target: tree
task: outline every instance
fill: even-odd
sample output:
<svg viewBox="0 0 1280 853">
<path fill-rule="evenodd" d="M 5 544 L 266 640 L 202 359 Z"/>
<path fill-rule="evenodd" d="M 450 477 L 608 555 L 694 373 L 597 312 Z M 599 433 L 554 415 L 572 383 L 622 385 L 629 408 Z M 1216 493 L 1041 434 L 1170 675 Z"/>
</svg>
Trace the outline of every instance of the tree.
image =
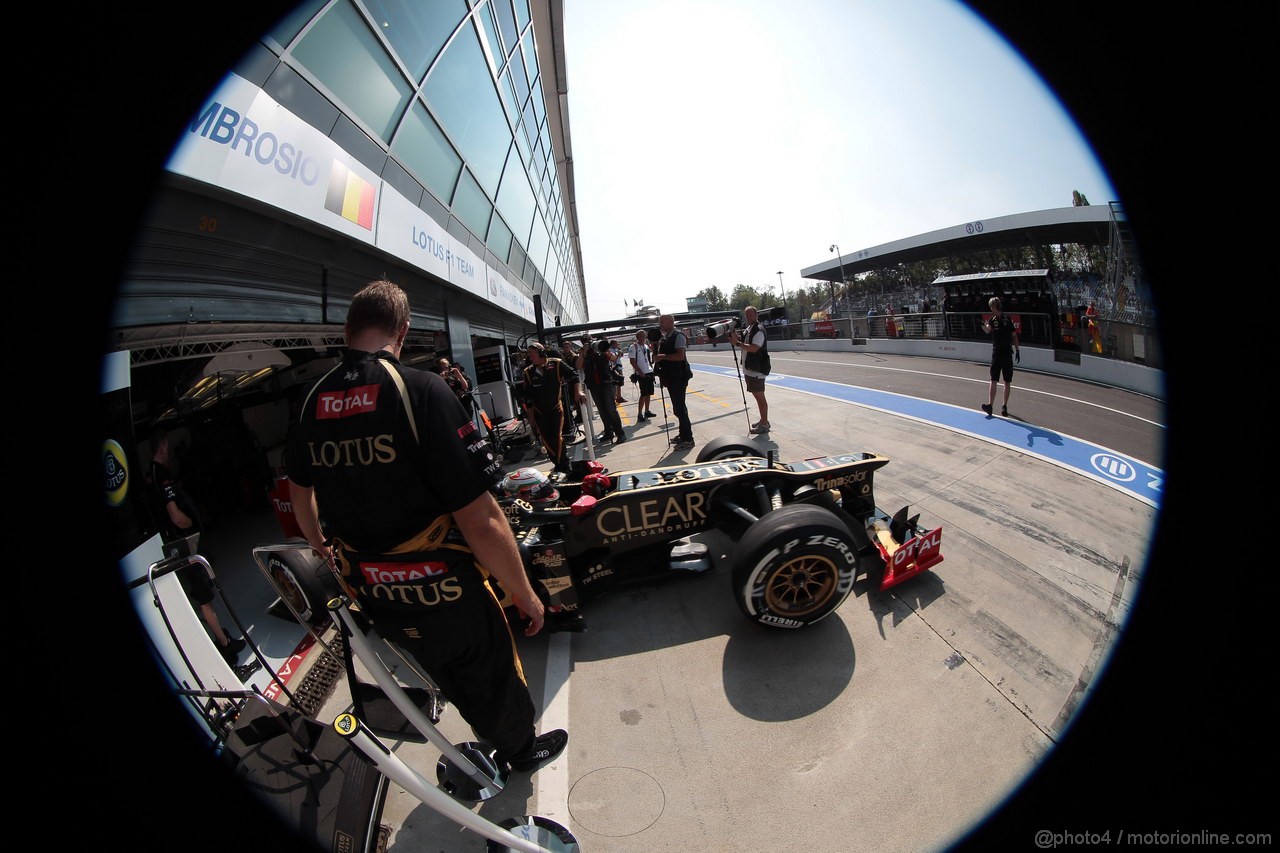
<svg viewBox="0 0 1280 853">
<path fill-rule="evenodd" d="M 782 304 L 774 298 L 768 288 L 757 288 L 743 284 L 737 284 L 729 300 L 729 309 L 739 311 L 750 305 L 759 308 L 770 307 L 773 303 Z"/>
<path fill-rule="evenodd" d="M 717 286 L 711 286 L 699 291 L 694 298 L 701 298 L 706 300 L 706 309 L 709 311 L 720 311 L 729 309 L 729 301 Z"/>
</svg>

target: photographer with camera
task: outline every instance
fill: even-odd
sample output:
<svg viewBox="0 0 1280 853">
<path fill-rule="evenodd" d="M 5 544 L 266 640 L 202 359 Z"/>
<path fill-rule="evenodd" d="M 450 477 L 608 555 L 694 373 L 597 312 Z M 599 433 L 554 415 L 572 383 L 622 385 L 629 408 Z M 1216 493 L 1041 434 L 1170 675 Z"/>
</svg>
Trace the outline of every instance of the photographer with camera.
<svg viewBox="0 0 1280 853">
<path fill-rule="evenodd" d="M 693 373 L 686 357 L 687 338 L 675 325 L 674 316 L 664 313 L 658 321 L 661 335 L 655 360 L 655 371 L 664 388 L 670 394 L 673 412 L 679 424 L 678 432 L 673 444 L 674 448 L 680 450 L 692 448 L 695 444 L 686 401 L 687 387 Z"/>
<path fill-rule="evenodd" d="M 736 330 L 730 332 L 730 344 L 744 350 L 743 373 L 746 379 L 746 389 L 753 395 L 759 408 L 760 420 L 750 427 L 750 432 L 756 434 L 768 432 L 770 428 L 768 417 L 768 405 L 765 394 L 765 380 L 771 368 L 767 345 L 767 334 L 759 321 L 757 309 L 753 306 L 747 306 L 744 310 L 744 316 L 747 324 L 743 336 L 739 336 Z"/>
<path fill-rule="evenodd" d="M 437 372 L 464 405 L 470 409 L 473 404 L 472 400 L 469 396 L 470 383 L 461 367 L 455 364 L 451 364 L 447 358 L 440 358 L 437 367 Z"/>
<path fill-rule="evenodd" d="M 636 332 L 635 340 L 628 349 L 627 355 L 632 369 L 631 381 L 639 386 L 639 397 L 636 421 L 641 423 L 655 416 L 650 409 L 649 405 L 654 389 L 654 372 L 647 332 L 642 329 Z"/>
<path fill-rule="evenodd" d="M 602 420 L 604 431 L 595 440 L 605 443 L 621 444 L 626 440 L 615 400 L 617 384 L 609 356 L 610 342 L 602 337 L 592 345 L 583 348 L 582 361 L 582 369 L 585 382 L 591 394 L 593 402 Z"/>
</svg>

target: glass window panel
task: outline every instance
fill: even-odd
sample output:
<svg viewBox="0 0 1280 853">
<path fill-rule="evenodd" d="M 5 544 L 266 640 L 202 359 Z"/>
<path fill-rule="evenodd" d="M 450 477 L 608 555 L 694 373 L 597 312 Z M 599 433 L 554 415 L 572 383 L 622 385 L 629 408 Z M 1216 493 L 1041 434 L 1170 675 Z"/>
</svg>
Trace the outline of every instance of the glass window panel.
<svg viewBox="0 0 1280 853">
<path fill-rule="evenodd" d="M 452 197 L 461 166 L 461 158 L 456 154 L 442 131 L 432 119 L 421 101 L 415 101 L 408 115 L 396 135 L 390 151 L 407 169 L 418 177 L 439 199 L 446 200 Z"/>
<path fill-rule="evenodd" d="M 520 151 L 523 163 L 526 164 L 531 164 L 533 158 L 532 149 L 523 131 L 518 131 L 515 135 L 515 140 Z"/>
<path fill-rule="evenodd" d="M 522 119 L 524 123 L 524 129 L 531 143 L 536 161 L 538 157 L 538 141 L 536 117 L 529 102 L 526 102 L 523 112 Z M 545 160 L 545 156 L 541 159 Z"/>
<path fill-rule="evenodd" d="M 545 113 L 545 106 L 542 95 L 541 80 L 535 80 L 532 91 L 531 102 L 534 107 L 535 113 L 539 126 L 543 125 Z"/>
<path fill-rule="evenodd" d="M 520 113 L 517 103 L 513 85 L 511 81 L 509 72 L 503 72 L 498 87 L 502 97 L 502 101 L 512 128 L 518 126 L 520 119 Z"/>
<path fill-rule="evenodd" d="M 538 271 L 542 272 L 546 267 L 549 244 L 549 236 L 541 217 L 537 217 L 534 221 L 530 242 L 530 246 L 528 254 Z"/>
<path fill-rule="evenodd" d="M 495 70 L 502 68 L 506 60 L 503 48 L 499 38 L 497 29 L 490 6 L 481 7 L 479 14 L 483 29 L 494 64 Z"/>
<path fill-rule="evenodd" d="M 428 75 L 424 89 L 424 93 L 432 109 L 480 183 L 488 192 L 496 194 L 504 161 L 511 142 L 511 133 L 475 29 L 470 27 L 454 39 Z"/>
<path fill-rule="evenodd" d="M 505 45 L 510 48 L 518 44 L 518 34 L 510 0 L 491 0 L 491 4 L 499 22 Z"/>
<path fill-rule="evenodd" d="M 350 112 L 359 118 L 383 141 L 388 141 L 410 98 L 413 91 L 381 43 L 370 30 L 361 15 L 346 1 L 334 6 L 311 28 L 294 49 L 292 55 L 342 102 Z"/>
<path fill-rule="evenodd" d="M 452 213 L 477 236 L 486 234 L 493 209 L 492 205 L 479 185 L 468 171 L 464 170 L 458 183 L 458 187 L 452 203 Z"/>
<path fill-rule="evenodd" d="M 529 93 L 529 85 L 523 62 L 519 61 L 518 57 L 513 56 L 513 60 L 510 64 L 510 70 L 511 78 L 515 88 L 517 99 L 517 103 L 523 108 Z"/>
<path fill-rule="evenodd" d="M 547 152 L 543 151 L 543 146 L 538 145 L 536 142 L 532 146 L 532 152 L 534 152 L 534 164 L 535 170 L 534 174 L 540 178 L 543 177 L 543 169 L 547 168 Z M 534 111 L 526 105 L 525 112 L 525 128 L 526 130 L 532 127 L 539 127 L 534 123 Z M 539 138 L 535 136 L 534 139 Z"/>
<path fill-rule="evenodd" d="M 487 243 L 489 248 L 501 262 L 506 263 L 509 257 L 512 238 L 512 233 L 500 216 L 495 214 L 492 218 Z"/>
<path fill-rule="evenodd" d="M 532 167 L 534 175 L 540 183 L 545 172 L 546 162 L 540 146 L 533 149 L 533 160 Z"/>
<path fill-rule="evenodd" d="M 283 47 L 288 47 L 290 43 L 307 23 L 314 17 L 328 0 L 308 0 L 297 5 L 288 13 L 273 27 L 266 34 L 273 39 Z"/>
<path fill-rule="evenodd" d="M 530 81 L 536 81 L 538 77 L 538 67 L 535 43 L 533 30 L 529 29 L 522 40 L 522 48 L 527 75 Z"/>
<path fill-rule="evenodd" d="M 416 0 L 365 0 L 364 5 L 405 66 L 409 68 L 414 81 L 420 81 L 429 66 L 468 11 L 465 0 L 434 0 L 428 4 Z"/>
<path fill-rule="evenodd" d="M 514 8 L 519 29 L 523 31 L 527 25 L 530 19 L 529 9 L 527 0 L 513 0 Z"/>
<path fill-rule="evenodd" d="M 497 199 L 497 206 L 515 236 L 522 245 L 527 244 L 530 227 L 536 211 L 534 196 L 523 167 L 513 160 L 505 172 Z M 509 158 L 515 158 L 514 150 Z"/>
</svg>

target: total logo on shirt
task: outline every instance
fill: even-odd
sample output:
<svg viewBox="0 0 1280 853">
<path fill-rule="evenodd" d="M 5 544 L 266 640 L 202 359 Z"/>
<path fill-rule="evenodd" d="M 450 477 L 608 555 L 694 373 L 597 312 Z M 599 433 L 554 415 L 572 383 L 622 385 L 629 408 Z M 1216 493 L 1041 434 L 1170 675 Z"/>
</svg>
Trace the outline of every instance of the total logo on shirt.
<svg viewBox="0 0 1280 853">
<path fill-rule="evenodd" d="M 379 384 L 370 384 L 344 390 L 324 392 L 317 395 L 316 419 L 340 418 L 345 416 L 375 411 L 380 388 Z"/>
</svg>

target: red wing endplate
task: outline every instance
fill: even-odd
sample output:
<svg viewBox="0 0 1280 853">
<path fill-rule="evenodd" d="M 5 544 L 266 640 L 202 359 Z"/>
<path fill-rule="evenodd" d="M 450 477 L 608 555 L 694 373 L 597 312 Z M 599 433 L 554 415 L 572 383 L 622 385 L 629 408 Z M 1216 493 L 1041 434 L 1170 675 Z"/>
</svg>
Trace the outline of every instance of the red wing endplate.
<svg viewBox="0 0 1280 853">
<path fill-rule="evenodd" d="M 940 526 L 935 529 L 923 532 L 907 541 L 890 553 L 882 541 L 877 540 L 877 545 L 885 559 L 885 569 L 879 589 L 885 590 L 905 581 L 930 568 L 943 560 L 941 553 L 942 528 Z"/>
</svg>

